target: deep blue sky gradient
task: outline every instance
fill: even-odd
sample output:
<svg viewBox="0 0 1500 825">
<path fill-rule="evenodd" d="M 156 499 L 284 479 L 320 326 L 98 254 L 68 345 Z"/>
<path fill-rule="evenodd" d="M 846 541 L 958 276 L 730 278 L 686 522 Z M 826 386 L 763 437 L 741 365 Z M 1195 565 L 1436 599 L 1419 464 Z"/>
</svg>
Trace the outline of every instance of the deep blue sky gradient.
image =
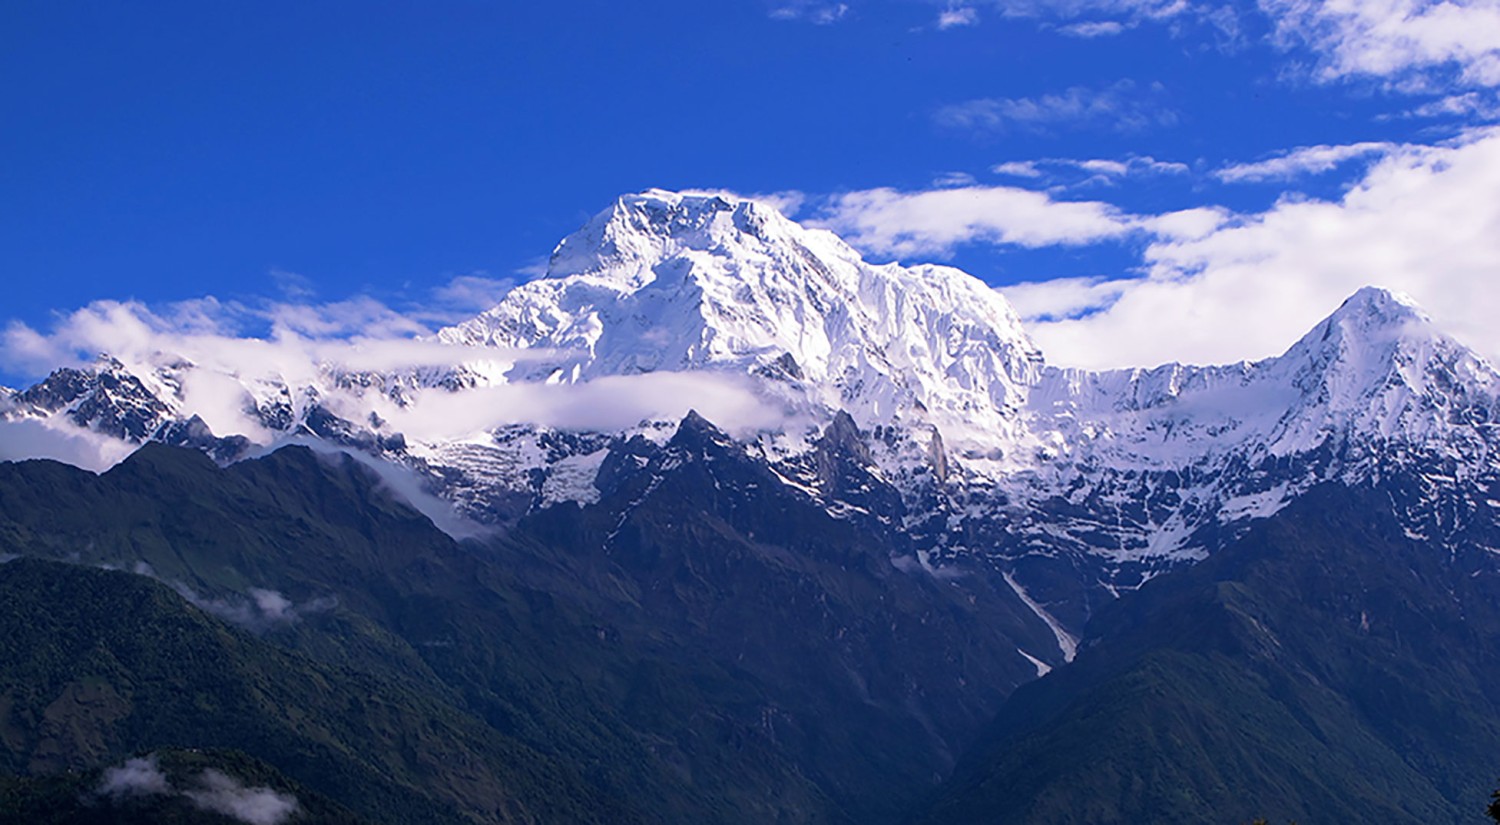
<svg viewBox="0 0 1500 825">
<path fill-rule="evenodd" d="M 479 272 L 503 278 L 545 256 L 560 238 L 618 194 L 650 187 L 826 194 L 884 186 L 919 190 L 944 173 L 968 173 L 983 183 L 1019 182 L 988 173 L 996 163 L 1045 157 L 1108 158 L 1148 155 L 1205 170 L 1301 145 L 1429 136 L 1445 124 L 1391 117 L 1389 94 L 1349 84 L 1318 85 L 1288 74 L 1296 58 L 1271 47 L 1251 16 L 1239 44 L 1227 49 L 1213 33 L 1146 24 L 1116 37 L 1088 40 L 1064 36 L 1045 23 L 986 14 L 980 25 L 939 32 L 932 24 L 940 7 L 914 0 L 864 2 L 833 26 L 774 19 L 760 0 L 613 2 L 83 2 L 16 0 L 0 9 L 0 274 L 6 285 L 0 318 L 44 327 L 50 314 L 104 298 L 161 302 L 212 294 L 226 299 L 277 294 L 276 270 L 298 273 L 326 300 L 365 292 L 390 301 L 412 300 L 457 275 Z M 1035 97 L 1079 86 L 1097 89 L 1128 80 L 1147 109 L 1176 116 L 1124 131 L 1101 121 L 984 134 L 958 131 L 934 122 L 939 107 L 975 98 Z M 1114 245 L 1078 249 L 962 249 L 953 260 L 995 284 L 1070 275 L 1110 275 L 1138 258 Z M 1143 213 L 1210 204 L 1259 210 L 1284 193 L 1278 186 L 1219 186 L 1193 175 L 1059 192 L 1058 198 L 1100 198 Z M 1314 194 L 1336 193 L 1341 178 L 1303 185 Z"/>
</svg>

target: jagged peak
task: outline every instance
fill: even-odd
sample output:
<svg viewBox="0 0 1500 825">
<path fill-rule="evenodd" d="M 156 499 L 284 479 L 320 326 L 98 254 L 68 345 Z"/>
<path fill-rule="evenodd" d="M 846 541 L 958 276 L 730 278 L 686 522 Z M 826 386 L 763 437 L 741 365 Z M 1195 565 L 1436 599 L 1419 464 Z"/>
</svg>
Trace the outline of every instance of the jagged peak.
<svg viewBox="0 0 1500 825">
<path fill-rule="evenodd" d="M 1335 336 L 1385 340 L 1401 337 L 1415 337 L 1428 338 L 1441 335 L 1431 318 L 1409 295 L 1375 286 L 1366 286 L 1353 293 L 1332 313 L 1315 327 L 1303 340 L 1326 340 Z"/>
<path fill-rule="evenodd" d="M 763 243 L 798 239 L 811 233 L 766 203 L 725 193 L 675 192 L 659 189 L 651 189 L 638 193 L 623 195 L 558 244 L 549 261 L 547 279 L 589 274 L 603 277 L 622 286 L 637 288 L 656 279 L 650 265 L 681 250 L 708 250 L 734 244 L 756 246 Z M 840 240 L 835 243 L 839 256 L 858 258 L 857 254 Z"/>
<path fill-rule="evenodd" d="M 685 448 L 691 451 L 696 451 L 710 444 L 725 448 L 733 443 L 733 439 L 716 425 L 694 409 L 690 409 L 680 423 L 677 430 L 668 443 L 670 447 Z"/>
<path fill-rule="evenodd" d="M 1443 331 L 1412 297 L 1403 293 L 1374 286 L 1366 286 L 1355 292 L 1281 356 L 1273 361 L 1279 368 L 1318 372 L 1363 373 L 1368 381 L 1378 381 L 1393 370 L 1410 369 L 1434 358 L 1449 362 L 1464 361 L 1477 372 L 1490 372 L 1481 357 Z"/>
<path fill-rule="evenodd" d="M 783 379 L 815 407 L 848 408 L 863 425 L 892 420 L 906 411 L 927 410 L 969 423 L 977 410 L 993 419 L 983 426 L 1001 426 L 1000 411 L 1015 409 L 1040 366 L 1040 356 L 1006 298 L 973 276 L 951 267 L 872 265 L 831 233 L 802 227 L 765 203 L 725 194 L 650 190 L 618 199 L 557 247 L 548 276 L 513 289 L 500 304 L 473 320 L 438 333 L 447 342 L 547 350 L 548 356 L 517 365 L 506 377 L 513 381 L 545 380 L 572 383 L 613 375 L 709 369 Z"/>
</svg>

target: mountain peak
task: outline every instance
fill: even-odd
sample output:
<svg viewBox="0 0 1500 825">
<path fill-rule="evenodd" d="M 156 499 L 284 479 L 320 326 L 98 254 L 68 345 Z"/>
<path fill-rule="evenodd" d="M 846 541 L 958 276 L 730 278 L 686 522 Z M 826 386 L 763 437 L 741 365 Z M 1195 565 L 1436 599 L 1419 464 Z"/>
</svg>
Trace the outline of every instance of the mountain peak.
<svg viewBox="0 0 1500 825">
<path fill-rule="evenodd" d="M 1379 287 L 1367 286 L 1358 290 L 1293 346 L 1281 360 L 1326 365 L 1341 363 L 1348 367 L 1382 369 L 1397 361 L 1410 360 L 1433 348 L 1445 350 L 1464 348 L 1438 329 L 1432 320 L 1409 295 Z"/>
<path fill-rule="evenodd" d="M 1499 382 L 1493 368 L 1479 355 L 1441 331 L 1411 297 L 1375 286 L 1360 289 L 1270 366 L 1271 373 L 1282 376 L 1301 393 L 1302 404 L 1321 411 L 1318 416 L 1303 416 L 1299 444 L 1332 424 L 1345 431 L 1390 437 L 1397 435 L 1415 444 L 1442 438 L 1454 427 L 1478 414 L 1473 408 L 1481 406 L 1486 421 Z"/>
<path fill-rule="evenodd" d="M 674 192 L 657 189 L 622 196 L 565 239 L 553 251 L 546 276 L 552 279 L 585 274 L 601 277 L 625 287 L 637 288 L 655 280 L 652 264 L 683 250 L 709 251 L 730 244 L 742 244 L 756 240 L 770 242 L 773 235 L 782 238 L 805 231 L 768 204 L 724 193 Z M 840 252 L 857 257 L 846 245 Z"/>
<path fill-rule="evenodd" d="M 1366 286 L 1353 293 L 1325 322 L 1349 330 L 1364 330 L 1386 329 L 1398 332 L 1410 331 L 1414 326 L 1427 335 L 1435 331 L 1432 320 L 1413 298 L 1404 293 L 1376 286 Z"/>
<path fill-rule="evenodd" d="M 471 321 L 439 332 L 443 341 L 549 351 L 548 356 L 519 364 L 508 379 L 577 382 L 610 375 L 707 369 L 757 375 L 779 364 L 796 363 L 795 389 L 817 407 L 848 410 L 863 425 L 886 422 L 906 413 L 947 415 L 966 424 L 997 425 L 1024 401 L 1024 389 L 1040 369 L 1040 356 L 1007 300 L 975 277 L 949 267 L 872 265 L 830 232 L 805 228 L 765 204 L 731 195 L 651 190 L 621 197 L 557 246 L 547 276 L 515 288 L 499 305 Z M 994 420 L 974 422 L 975 412 L 988 412 Z"/>
</svg>

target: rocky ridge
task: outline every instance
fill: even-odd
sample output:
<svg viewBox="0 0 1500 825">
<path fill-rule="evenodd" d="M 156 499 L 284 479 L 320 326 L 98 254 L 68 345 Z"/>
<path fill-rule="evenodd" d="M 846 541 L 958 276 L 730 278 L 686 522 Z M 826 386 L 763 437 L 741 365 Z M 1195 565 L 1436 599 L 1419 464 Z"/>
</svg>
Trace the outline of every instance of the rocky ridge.
<svg viewBox="0 0 1500 825">
<path fill-rule="evenodd" d="M 1278 358 L 1236 364 L 1088 372 L 1047 366 L 1004 297 L 972 276 L 944 266 L 873 265 L 829 232 L 804 228 L 761 203 L 722 196 L 652 191 L 622 198 L 557 246 L 546 276 L 516 288 L 495 308 L 435 336 L 456 353 L 451 366 L 379 371 L 325 363 L 312 381 L 275 375 L 233 375 L 251 433 L 211 433 L 181 389 L 195 365 L 167 353 L 154 363 L 128 365 L 106 358 L 91 367 L 60 369 L 36 386 L 0 399 L 6 417 L 80 428 L 133 443 L 156 440 L 193 445 L 226 462 L 292 436 L 321 440 L 406 467 L 471 518 L 504 527 L 529 512 L 599 499 L 597 474 L 634 439 L 664 446 L 686 410 L 741 393 L 759 408 L 742 422 L 715 420 L 781 481 L 841 518 L 870 521 L 909 535 L 911 554 L 891 561 L 917 575 L 999 575 L 1057 630 L 1059 655 L 1099 602 L 1173 567 L 1200 559 L 1320 481 L 1397 485 L 1408 531 L 1430 537 L 1458 531 L 1476 513 L 1495 506 L 1482 492 L 1494 478 L 1500 382 L 1490 364 L 1439 330 L 1409 299 L 1373 287 L 1362 290 Z M 665 387 L 685 409 L 609 425 L 527 413 L 543 391 L 608 408 Z M 422 411 L 450 399 L 495 412 L 435 435 L 412 425 Z"/>
</svg>

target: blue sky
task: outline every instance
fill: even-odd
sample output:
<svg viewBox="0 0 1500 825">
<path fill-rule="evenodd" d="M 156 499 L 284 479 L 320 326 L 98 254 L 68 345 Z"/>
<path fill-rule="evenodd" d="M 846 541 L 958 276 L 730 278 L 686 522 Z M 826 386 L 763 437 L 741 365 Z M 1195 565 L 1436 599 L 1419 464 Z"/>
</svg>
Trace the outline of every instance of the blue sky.
<svg viewBox="0 0 1500 825">
<path fill-rule="evenodd" d="M 963 267 L 1011 296 L 1055 360 L 1096 366 L 1257 357 L 1278 351 L 1360 284 L 1378 283 L 1411 292 L 1444 325 L 1491 355 L 1500 351 L 1489 321 L 1500 309 L 1492 274 L 1500 271 L 1500 139 L 1489 131 L 1500 110 L 1500 4 L 1492 0 L 1190 2 L 1186 0 L 917 0 L 486 3 L 214 2 L 142 4 L 19 0 L 0 8 L 0 263 L 5 283 L 0 374 L 9 384 L 35 377 L 79 310 L 122 301 L 156 330 L 210 323 L 197 301 L 208 295 L 271 327 L 293 307 L 310 317 L 303 334 L 413 333 L 482 307 L 537 266 L 559 239 L 619 194 L 649 187 L 718 189 L 777 196 L 799 220 L 839 230 L 873 260 L 942 261 Z"/>
</svg>

